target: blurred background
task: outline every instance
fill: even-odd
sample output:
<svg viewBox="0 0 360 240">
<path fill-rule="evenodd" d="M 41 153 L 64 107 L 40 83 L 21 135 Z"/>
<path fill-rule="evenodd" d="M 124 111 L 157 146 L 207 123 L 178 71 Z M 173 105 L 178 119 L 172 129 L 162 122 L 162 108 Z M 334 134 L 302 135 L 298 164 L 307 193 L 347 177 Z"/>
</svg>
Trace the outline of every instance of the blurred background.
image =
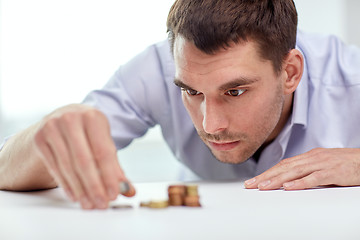
<svg viewBox="0 0 360 240">
<path fill-rule="evenodd" d="M 80 102 L 89 91 L 102 87 L 120 65 L 126 62 L 149 45 L 166 38 L 166 16 L 174 0 L 134 0 L 130 1 L 108 0 L 0 0 L 0 135 L 1 139 L 25 128 L 56 108 L 67 104 Z M 119 159 L 129 178 L 135 182 L 150 181 L 196 180 L 197 176 L 177 162 L 162 139 L 159 127 L 154 127 L 142 138 L 134 141 L 128 148 L 119 152 Z M 360 21 L 360 0 L 295 0 L 299 17 L 299 28 L 306 31 L 337 35 L 346 43 L 360 46 L 360 33 L 358 25 Z"/>
</svg>

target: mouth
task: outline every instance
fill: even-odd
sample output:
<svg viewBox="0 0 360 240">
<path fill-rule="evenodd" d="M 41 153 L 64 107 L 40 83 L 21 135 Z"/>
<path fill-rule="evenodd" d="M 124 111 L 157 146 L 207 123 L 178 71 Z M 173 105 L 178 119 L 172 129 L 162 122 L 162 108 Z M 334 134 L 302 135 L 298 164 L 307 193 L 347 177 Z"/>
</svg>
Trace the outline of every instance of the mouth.
<svg viewBox="0 0 360 240">
<path fill-rule="evenodd" d="M 241 141 L 225 142 L 216 142 L 208 141 L 208 142 L 212 149 L 219 151 L 229 151 L 235 148 L 240 142 Z"/>
</svg>

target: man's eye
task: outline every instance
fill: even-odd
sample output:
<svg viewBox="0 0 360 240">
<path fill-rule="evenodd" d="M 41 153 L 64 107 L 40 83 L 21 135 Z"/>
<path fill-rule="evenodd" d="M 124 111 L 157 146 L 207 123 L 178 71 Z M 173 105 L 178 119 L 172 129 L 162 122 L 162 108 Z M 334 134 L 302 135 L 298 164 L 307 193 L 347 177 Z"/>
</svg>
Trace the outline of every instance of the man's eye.
<svg viewBox="0 0 360 240">
<path fill-rule="evenodd" d="M 247 90 L 241 89 L 233 89 L 235 90 L 230 90 L 225 93 L 228 95 L 232 96 L 236 97 L 234 96 L 239 96 L 245 92 Z"/>
<path fill-rule="evenodd" d="M 197 91 L 192 89 L 184 89 L 184 90 L 187 94 L 193 96 L 198 95 L 201 93 Z"/>
</svg>

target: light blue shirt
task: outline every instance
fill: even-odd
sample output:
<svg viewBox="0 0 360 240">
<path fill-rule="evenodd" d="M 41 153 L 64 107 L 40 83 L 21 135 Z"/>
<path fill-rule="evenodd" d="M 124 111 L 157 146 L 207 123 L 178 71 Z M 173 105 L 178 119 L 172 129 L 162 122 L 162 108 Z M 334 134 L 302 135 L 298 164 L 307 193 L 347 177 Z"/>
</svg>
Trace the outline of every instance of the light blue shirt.
<svg viewBox="0 0 360 240">
<path fill-rule="evenodd" d="M 176 158 L 188 167 L 201 178 L 217 180 L 226 179 L 246 179 L 254 176 L 277 164 L 280 160 L 306 152 L 316 147 L 335 148 L 360 148 L 360 48 L 345 45 L 335 37 L 309 34 L 298 32 L 297 47 L 303 54 L 305 61 L 304 73 L 299 86 L 295 92 L 293 109 L 292 114 L 283 130 L 275 140 L 263 150 L 258 162 L 251 158 L 244 163 L 236 165 L 225 164 L 217 161 L 199 137 L 182 102 L 180 89 L 174 85 L 174 64 L 167 40 L 151 46 L 126 64 L 119 68 L 103 89 L 91 92 L 85 99 L 83 103 L 94 106 L 106 114 L 111 126 L 111 134 L 118 149 L 126 147 L 132 140 L 145 134 L 147 130 L 157 124 L 161 126 L 163 136 Z"/>
</svg>

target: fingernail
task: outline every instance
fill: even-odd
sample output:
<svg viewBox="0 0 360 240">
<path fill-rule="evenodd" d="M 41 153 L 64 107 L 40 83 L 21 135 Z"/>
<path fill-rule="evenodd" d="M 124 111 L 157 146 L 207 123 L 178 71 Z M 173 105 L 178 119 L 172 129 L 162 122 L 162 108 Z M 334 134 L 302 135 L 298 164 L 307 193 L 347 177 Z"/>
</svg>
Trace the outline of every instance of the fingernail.
<svg viewBox="0 0 360 240">
<path fill-rule="evenodd" d="M 296 183 L 293 181 L 285 183 L 283 185 L 284 188 L 290 188 L 291 187 Z"/>
<path fill-rule="evenodd" d="M 88 209 L 92 208 L 92 205 L 90 201 L 84 196 L 85 197 L 81 197 L 80 200 L 80 202 L 83 208 Z"/>
<path fill-rule="evenodd" d="M 121 194 L 125 194 L 125 193 L 129 192 L 130 188 L 129 183 L 124 181 L 122 182 L 120 182 L 119 185 L 119 191 Z"/>
<path fill-rule="evenodd" d="M 255 180 L 257 179 L 253 178 L 251 179 L 250 179 L 246 181 L 245 180 L 245 185 L 251 185 L 257 181 Z"/>
<path fill-rule="evenodd" d="M 262 182 L 257 186 L 260 188 L 262 188 L 267 186 L 272 182 L 269 180 Z"/>
</svg>

